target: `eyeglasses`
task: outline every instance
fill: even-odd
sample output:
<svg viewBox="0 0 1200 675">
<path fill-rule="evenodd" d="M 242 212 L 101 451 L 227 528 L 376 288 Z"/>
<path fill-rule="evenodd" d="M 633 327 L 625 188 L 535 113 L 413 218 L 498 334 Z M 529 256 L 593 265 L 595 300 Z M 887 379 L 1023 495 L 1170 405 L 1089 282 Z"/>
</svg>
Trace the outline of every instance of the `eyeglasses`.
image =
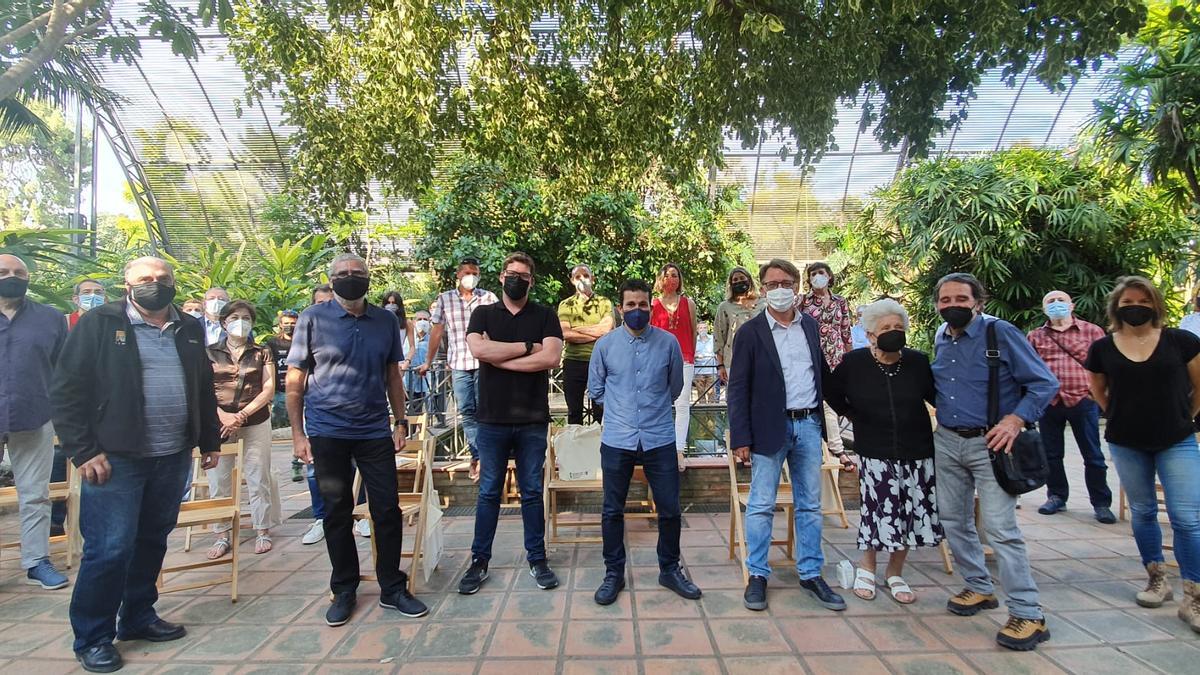
<svg viewBox="0 0 1200 675">
<path fill-rule="evenodd" d="M 795 285 L 795 282 L 788 280 L 787 281 L 767 282 L 763 284 L 763 288 L 768 291 L 780 288 L 790 289 L 794 289 Z"/>
<path fill-rule="evenodd" d="M 280 310 L 280 316 L 285 317 L 298 318 L 299 313 L 295 310 L 290 309 Z"/>
<path fill-rule="evenodd" d="M 465 257 L 460 260 L 459 264 L 460 266 L 465 265 L 479 266 L 480 264 L 478 259 L 474 257 Z"/>
<path fill-rule="evenodd" d="M 531 281 L 533 277 L 532 274 L 528 273 L 509 272 L 504 275 L 505 280 L 512 279 L 516 279 L 518 278 L 525 281 Z"/>
</svg>

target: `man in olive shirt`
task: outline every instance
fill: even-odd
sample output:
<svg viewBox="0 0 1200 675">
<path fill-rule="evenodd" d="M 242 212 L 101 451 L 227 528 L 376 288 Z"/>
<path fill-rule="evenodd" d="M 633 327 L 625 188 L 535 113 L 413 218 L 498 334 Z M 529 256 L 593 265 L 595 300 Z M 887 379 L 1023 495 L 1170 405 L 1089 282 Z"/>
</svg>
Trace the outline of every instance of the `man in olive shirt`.
<svg viewBox="0 0 1200 675">
<path fill-rule="evenodd" d="M 584 416 L 583 400 L 588 381 L 589 364 L 595 341 L 612 330 L 614 322 L 610 300 L 594 294 L 594 277 L 589 267 L 581 264 L 572 268 L 571 279 L 577 293 L 559 304 L 558 315 L 565 345 L 563 356 L 563 387 L 568 411 L 567 424 L 583 424 Z M 603 405 L 592 400 L 592 416 L 594 423 L 600 423 L 603 415 Z"/>
<path fill-rule="evenodd" d="M 505 260 L 500 277 L 504 289 L 502 302 L 476 307 L 471 317 L 466 333 L 466 343 L 480 364 L 476 417 L 480 477 L 471 566 L 460 582 L 459 593 L 475 594 L 488 576 L 488 567 L 499 516 L 500 496 L 510 455 L 514 458 L 520 494 L 525 546 L 531 575 L 542 590 L 557 587 L 558 579 L 546 561 L 542 476 L 546 454 L 549 417 L 549 370 L 558 364 L 562 348 L 562 333 L 558 319 L 551 308 L 529 301 L 528 294 L 534 283 L 534 262 L 527 254 L 514 252 Z"/>
</svg>

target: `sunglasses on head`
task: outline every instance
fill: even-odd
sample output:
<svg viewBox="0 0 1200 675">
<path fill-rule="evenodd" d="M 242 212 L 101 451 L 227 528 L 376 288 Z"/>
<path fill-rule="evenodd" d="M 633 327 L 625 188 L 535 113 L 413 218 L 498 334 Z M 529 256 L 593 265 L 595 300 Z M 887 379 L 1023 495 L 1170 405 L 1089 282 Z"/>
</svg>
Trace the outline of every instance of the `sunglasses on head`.
<svg viewBox="0 0 1200 675">
<path fill-rule="evenodd" d="M 468 265 L 479 266 L 480 264 L 477 258 L 473 257 L 466 257 L 461 259 L 459 265 Z"/>
</svg>

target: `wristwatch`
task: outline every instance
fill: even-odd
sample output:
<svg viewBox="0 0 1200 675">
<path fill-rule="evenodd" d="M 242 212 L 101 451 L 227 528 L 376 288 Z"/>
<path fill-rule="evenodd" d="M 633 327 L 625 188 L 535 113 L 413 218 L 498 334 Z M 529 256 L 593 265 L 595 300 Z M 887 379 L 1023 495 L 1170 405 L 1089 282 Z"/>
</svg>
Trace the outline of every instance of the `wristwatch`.
<svg viewBox="0 0 1200 675">
<path fill-rule="evenodd" d="M 525 341 L 526 350 L 524 355 L 526 356 L 530 355 L 533 351 L 533 341 Z"/>
</svg>

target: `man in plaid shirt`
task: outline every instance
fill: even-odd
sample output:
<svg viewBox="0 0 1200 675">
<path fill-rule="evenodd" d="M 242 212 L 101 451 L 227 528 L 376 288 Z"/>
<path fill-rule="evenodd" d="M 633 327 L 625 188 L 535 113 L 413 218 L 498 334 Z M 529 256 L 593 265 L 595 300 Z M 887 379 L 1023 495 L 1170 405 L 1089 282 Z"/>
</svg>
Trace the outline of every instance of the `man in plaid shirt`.
<svg viewBox="0 0 1200 675">
<path fill-rule="evenodd" d="M 1069 422 L 1085 463 L 1085 480 L 1096 520 L 1107 525 L 1117 521 L 1111 510 L 1112 494 L 1106 480 L 1107 465 L 1100 445 L 1098 404 L 1090 398 L 1087 373 L 1082 366 L 1092 343 L 1104 336 L 1104 331 L 1098 326 L 1073 316 L 1074 305 L 1068 293 L 1056 290 L 1044 295 L 1043 309 L 1048 319 L 1046 324 L 1029 333 L 1028 339 L 1039 355 L 1059 381 L 1060 389 L 1038 423 L 1048 460 L 1047 500 L 1038 510 L 1041 514 L 1050 515 L 1066 509 L 1069 487 L 1063 464 L 1065 424 Z"/>
<path fill-rule="evenodd" d="M 477 371 L 480 363 L 472 354 L 466 342 L 466 333 L 471 314 L 477 307 L 496 303 L 499 299 L 491 292 L 477 287 L 480 277 L 479 261 L 469 257 L 461 260 L 456 271 L 457 288 L 440 293 L 434 304 L 430 319 L 432 326 L 429 344 L 437 346 L 445 333 L 447 337 L 447 363 L 451 369 L 453 393 L 471 456 L 470 473 L 472 480 L 478 480 L 478 453 L 476 442 Z M 424 378 L 438 352 L 435 346 L 429 350 L 427 361 L 418 367 L 418 374 Z"/>
</svg>

